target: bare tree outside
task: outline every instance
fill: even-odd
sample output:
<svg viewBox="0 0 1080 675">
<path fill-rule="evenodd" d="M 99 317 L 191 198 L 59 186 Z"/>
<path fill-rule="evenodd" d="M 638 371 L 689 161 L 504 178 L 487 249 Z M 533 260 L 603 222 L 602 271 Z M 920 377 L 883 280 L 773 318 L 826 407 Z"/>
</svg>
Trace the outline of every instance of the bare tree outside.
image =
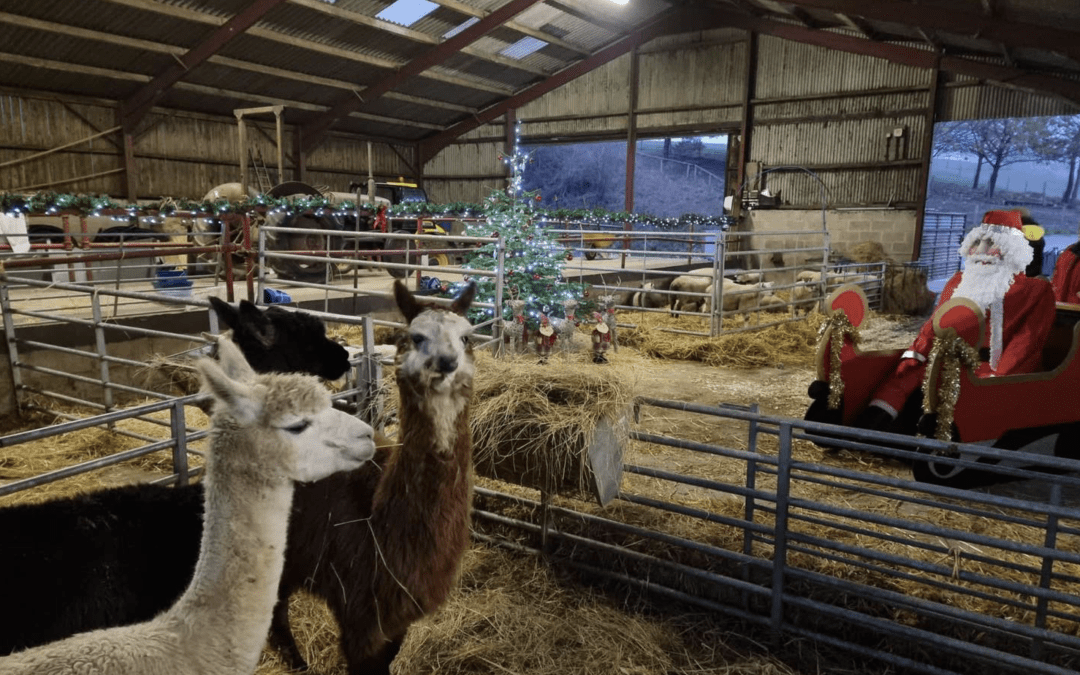
<svg viewBox="0 0 1080 675">
<path fill-rule="evenodd" d="M 635 161 L 634 212 L 670 218 L 693 214 L 708 216 L 722 215 L 727 147 L 727 137 L 644 139 L 637 144 Z M 531 147 L 533 161 L 526 167 L 524 185 L 525 190 L 539 190 L 544 208 L 561 209 L 587 209 L 600 208 L 621 212 L 625 207 L 626 159 L 626 142 L 596 142 L 570 145 L 547 145 Z"/>
</svg>

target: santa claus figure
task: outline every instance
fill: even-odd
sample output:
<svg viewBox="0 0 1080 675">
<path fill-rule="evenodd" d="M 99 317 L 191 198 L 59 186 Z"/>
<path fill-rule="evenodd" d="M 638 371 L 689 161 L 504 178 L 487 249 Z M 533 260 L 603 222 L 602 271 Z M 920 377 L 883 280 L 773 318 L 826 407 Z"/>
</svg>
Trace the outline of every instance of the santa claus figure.
<svg viewBox="0 0 1080 675">
<path fill-rule="evenodd" d="M 607 363 L 606 354 L 612 346 L 612 335 L 603 315 L 598 312 L 594 312 L 593 316 L 595 324 L 592 334 L 592 350 L 594 363 Z"/>
<path fill-rule="evenodd" d="M 953 276 L 943 288 L 938 305 L 956 296 L 970 299 L 986 313 L 988 333 L 988 349 L 982 350 L 983 361 L 975 374 L 984 377 L 1032 372 L 1040 367 L 1043 344 L 1054 322 L 1055 304 L 1051 286 L 1045 279 L 1025 276 L 1025 269 L 1033 259 L 1033 250 L 1024 234 L 1020 214 L 1014 211 L 990 211 L 985 214 L 981 225 L 969 232 L 962 241 L 959 253 L 964 258 L 964 269 Z M 887 431 L 910 399 L 920 388 L 934 337 L 932 322 L 927 321 L 909 350 L 905 351 L 894 373 L 878 387 L 870 404 L 857 419 L 856 426 Z"/>
<path fill-rule="evenodd" d="M 536 337 L 536 349 L 542 363 L 546 363 L 548 357 L 557 338 L 553 327 L 552 327 L 546 314 L 541 313 L 540 318 L 541 322 Z"/>
</svg>

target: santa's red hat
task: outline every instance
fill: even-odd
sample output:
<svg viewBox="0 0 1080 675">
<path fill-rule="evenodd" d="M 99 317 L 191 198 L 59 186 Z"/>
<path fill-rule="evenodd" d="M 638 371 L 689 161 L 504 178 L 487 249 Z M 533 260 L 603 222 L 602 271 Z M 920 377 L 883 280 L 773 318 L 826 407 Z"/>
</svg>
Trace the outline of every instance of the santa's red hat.
<svg viewBox="0 0 1080 675">
<path fill-rule="evenodd" d="M 992 210 L 985 213 L 982 221 L 982 225 L 1000 226 L 1003 231 L 1007 231 L 1011 234 L 1024 236 L 1022 217 L 1020 213 L 1016 211 Z"/>
</svg>

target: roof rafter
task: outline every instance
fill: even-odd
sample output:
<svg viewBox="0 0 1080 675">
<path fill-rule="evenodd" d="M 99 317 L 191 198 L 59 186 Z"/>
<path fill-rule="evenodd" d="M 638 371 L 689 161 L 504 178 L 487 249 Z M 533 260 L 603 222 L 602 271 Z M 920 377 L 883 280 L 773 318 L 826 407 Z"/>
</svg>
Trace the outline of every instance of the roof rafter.
<svg viewBox="0 0 1080 675">
<path fill-rule="evenodd" d="M 148 83 L 152 78 L 143 74 L 93 66 L 88 66 L 60 61 L 0 52 L 0 63 L 9 63 L 34 67 L 39 69 L 65 72 L 129 82 Z M 178 90 L 231 98 L 266 105 L 284 105 L 292 109 L 320 113 L 326 111 L 326 107 L 299 101 L 278 98 L 245 92 L 229 90 L 181 81 L 175 84 L 174 88 Z M 399 126 L 435 130 L 442 129 L 439 125 L 357 112 L 351 114 L 350 117 Z M 409 143 L 413 141 L 393 139 L 397 142 Z"/>
<path fill-rule="evenodd" d="M 886 59 L 895 63 L 922 68 L 932 68 L 939 63 L 940 69 L 981 79 L 990 80 L 1009 86 L 1054 95 L 1080 108 L 1080 82 L 1005 66 L 966 59 L 955 56 L 938 56 L 935 52 L 904 46 L 872 41 L 828 31 L 820 31 L 775 21 L 748 16 L 720 9 L 712 9 L 712 14 L 723 17 L 729 26 L 845 52 Z"/>
<path fill-rule="evenodd" d="M 253 0 L 247 7 L 227 21 L 199 44 L 188 51 L 173 64 L 157 75 L 145 86 L 121 103 L 119 116 L 125 129 L 134 129 L 158 99 L 172 86 L 184 77 L 187 72 L 196 67 L 218 51 L 233 39 L 242 34 L 256 22 L 286 0 Z"/>
<path fill-rule="evenodd" d="M 588 57 L 560 71 L 549 78 L 485 109 L 479 113 L 461 121 L 420 142 L 422 158 L 430 158 L 460 136 L 504 114 L 511 109 L 515 109 L 629 52 L 636 47 L 662 35 L 683 31 L 707 29 L 721 25 L 710 17 L 701 17 L 698 12 L 680 8 L 665 12 L 634 31 L 629 35 L 611 44 Z"/>
<path fill-rule="evenodd" d="M 403 82 L 450 58 L 463 47 L 469 45 L 501 25 L 507 20 L 542 0 L 511 0 L 481 20 L 440 44 L 429 49 L 399 68 L 395 72 L 380 79 L 353 96 L 345 96 L 329 110 L 302 127 L 300 131 L 303 148 L 309 149 L 317 145 L 337 119 L 357 110 L 366 103 L 372 102 Z"/>
<path fill-rule="evenodd" d="M 556 36 L 540 30 L 532 28 L 516 21 L 508 21 L 504 23 L 504 27 L 549 43 L 583 56 L 588 56 L 589 51 L 582 47 L 568 42 Z M 487 16 L 486 12 L 470 6 L 456 0 L 431 0 L 441 6 L 471 17 L 482 19 Z"/>
<path fill-rule="evenodd" d="M 362 25 L 399 36 L 423 44 L 438 45 L 442 40 L 438 37 L 360 13 L 340 8 L 321 0 L 290 0 L 291 4 L 297 5 L 353 23 Z M 486 61 L 536 75 L 545 77 L 549 74 L 543 69 L 530 66 L 519 61 L 483 51 L 474 47 L 461 48 L 461 53 Z"/>
<path fill-rule="evenodd" d="M 1080 31 L 1016 21 L 993 15 L 950 9 L 931 3 L 916 4 L 894 0 L 783 0 L 787 3 L 858 16 L 871 20 L 884 21 L 931 30 L 937 30 L 960 35 L 973 36 L 1002 43 L 1011 47 L 1025 47 L 1056 51 L 1080 62 Z"/>
<path fill-rule="evenodd" d="M 182 48 L 137 38 L 133 38 L 40 20 L 0 11 L 0 22 L 64 36 L 96 41 L 112 45 L 178 56 L 186 51 Z M 355 92 L 358 86 L 353 83 L 244 61 L 214 54 L 207 61 L 214 64 L 310 84 L 316 84 L 346 91 Z M 470 107 L 431 99 L 390 92 L 385 97 L 425 106 L 472 114 L 476 110 Z"/>
<path fill-rule="evenodd" d="M 273 30 L 256 26 L 246 30 L 247 35 L 339 58 L 364 65 L 387 70 L 394 70 L 402 65 L 402 62 L 373 56 L 316 42 L 301 39 Z M 221 25 L 223 21 L 215 15 L 166 4 L 152 0 L 102 0 L 108 2 L 198 23 Z M 477 78 L 467 78 L 433 70 L 423 76 L 445 83 L 503 96 L 512 94 L 514 90 L 503 85 Z"/>
<path fill-rule="evenodd" d="M 626 36 L 632 29 L 629 25 L 623 25 L 603 19 L 572 7 L 558 0 L 546 0 L 545 4 L 551 7 L 592 25 L 599 27 L 618 37 Z"/>
</svg>

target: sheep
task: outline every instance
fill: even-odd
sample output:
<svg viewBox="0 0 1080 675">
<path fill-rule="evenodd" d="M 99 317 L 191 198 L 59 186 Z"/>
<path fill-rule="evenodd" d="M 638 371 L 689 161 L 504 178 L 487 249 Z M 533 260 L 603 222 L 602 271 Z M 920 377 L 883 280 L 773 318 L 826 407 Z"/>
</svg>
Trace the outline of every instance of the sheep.
<svg viewBox="0 0 1080 675">
<path fill-rule="evenodd" d="M 762 284 L 743 284 L 724 277 L 722 281 L 722 310 L 726 312 L 742 312 L 753 311 L 757 306 L 759 297 L 766 286 Z M 712 297 L 714 285 L 710 284 L 704 291 L 706 295 L 702 305 L 702 312 L 710 313 L 712 306 Z"/>
<path fill-rule="evenodd" d="M 667 307 L 669 304 L 668 296 L 662 293 L 655 292 L 658 290 L 667 290 L 660 288 L 660 284 L 650 281 L 643 284 L 641 290 L 633 292 L 627 304 L 633 307 L 657 309 Z"/>
<path fill-rule="evenodd" d="M 0 578 L 22 580 L 5 588 L 5 600 L 25 611 L 0 613 L 0 654 L 52 642 L 83 631 L 147 621 L 178 599 L 195 568 L 202 528 L 203 487 L 199 484 L 177 487 L 143 484 L 112 488 L 36 504 L 23 504 L 0 508 L 0 537 L 4 542 L 0 565 Z M 349 367 L 343 348 L 326 337 L 324 324 L 317 317 L 272 307 L 265 312 L 242 300 L 237 310 L 226 303 L 209 298 L 220 319 L 232 329 L 232 338 L 256 370 L 293 369 L 331 379 L 339 378 Z"/>
<path fill-rule="evenodd" d="M 464 318 L 475 294 L 475 284 L 469 284 L 447 312 L 421 304 L 399 281 L 393 288 L 398 307 L 409 323 L 408 331 L 399 336 L 397 364 L 401 445 L 394 449 L 380 448 L 370 467 L 299 488 L 290 527 L 287 563 L 280 590 L 282 601 L 275 610 L 270 639 L 294 669 L 307 667 L 288 627 L 287 596 L 302 588 L 326 599 L 341 628 L 341 645 L 350 673 L 387 673 L 410 624 L 440 606 L 449 594 L 468 543 L 472 474 L 471 438 L 468 420 L 474 361 L 467 339 L 472 328 Z"/>
<path fill-rule="evenodd" d="M 0 671 L 8 675 L 193 675 L 205 673 L 254 673 L 265 641 L 283 567 L 288 517 L 295 481 L 316 481 L 337 472 L 355 469 L 373 456 L 375 449 L 371 426 L 331 407 L 329 395 L 316 378 L 308 375 L 265 375 L 257 377 L 237 347 L 227 342 L 219 344 L 220 365 L 206 358 L 198 364 L 205 386 L 215 398 L 204 491 L 206 520 L 194 576 L 179 599 L 163 613 L 146 622 L 93 631 L 0 658 Z"/>
<path fill-rule="evenodd" d="M 703 300 L 699 295 L 706 292 L 713 283 L 714 279 L 711 274 L 706 276 L 692 275 L 685 275 L 679 276 L 672 280 L 670 287 L 670 309 L 673 316 L 680 312 L 696 312 L 702 304 Z"/>
</svg>

